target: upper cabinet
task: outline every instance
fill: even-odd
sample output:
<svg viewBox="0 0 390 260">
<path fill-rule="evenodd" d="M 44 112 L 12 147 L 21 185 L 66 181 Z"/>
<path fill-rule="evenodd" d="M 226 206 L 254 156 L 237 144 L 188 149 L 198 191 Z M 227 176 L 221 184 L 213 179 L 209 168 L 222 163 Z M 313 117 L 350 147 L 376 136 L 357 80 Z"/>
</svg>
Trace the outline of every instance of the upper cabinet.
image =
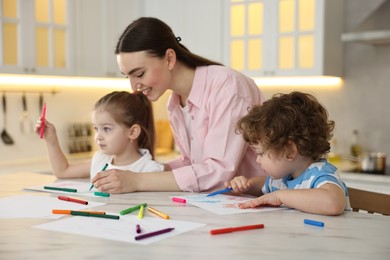
<svg viewBox="0 0 390 260">
<path fill-rule="evenodd" d="M 84 0 L 80 1 L 76 1 L 75 16 L 77 26 L 75 29 L 77 41 L 76 40 L 75 54 L 77 62 L 75 64 L 75 74 L 79 76 L 104 77 L 123 77 L 118 68 L 116 60 L 115 50 L 116 44 L 121 34 L 132 21 L 139 17 L 141 8 L 141 4 L 139 0 Z"/>
<path fill-rule="evenodd" d="M 226 37 L 229 46 L 226 55 L 228 64 L 235 69 L 241 71 L 250 76 L 256 77 L 265 76 L 340 76 L 342 72 L 342 44 L 341 40 L 342 26 L 342 11 L 343 1 L 335 0 L 227 0 L 226 17 L 227 30 Z"/>
<path fill-rule="evenodd" d="M 57 75 L 73 75 L 72 50 L 70 46 L 73 38 L 71 20 L 69 15 L 71 8 L 71 1 L 67 0 L 0 0 L 0 73 L 34 74 Z"/>
</svg>

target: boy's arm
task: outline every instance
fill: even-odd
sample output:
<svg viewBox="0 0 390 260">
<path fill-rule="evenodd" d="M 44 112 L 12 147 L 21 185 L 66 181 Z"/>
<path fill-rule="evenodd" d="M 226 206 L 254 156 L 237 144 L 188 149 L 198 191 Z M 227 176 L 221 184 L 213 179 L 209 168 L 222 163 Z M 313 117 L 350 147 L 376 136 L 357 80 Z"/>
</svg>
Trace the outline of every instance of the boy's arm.
<svg viewBox="0 0 390 260">
<path fill-rule="evenodd" d="M 270 205 L 279 206 L 283 204 L 288 207 L 296 209 L 305 212 L 326 215 L 338 215 L 343 214 L 346 203 L 346 198 L 344 192 L 341 188 L 334 184 L 327 183 L 318 188 L 310 189 L 282 190 L 276 191 L 239 205 L 242 208 L 255 207 L 263 205 Z"/>
</svg>

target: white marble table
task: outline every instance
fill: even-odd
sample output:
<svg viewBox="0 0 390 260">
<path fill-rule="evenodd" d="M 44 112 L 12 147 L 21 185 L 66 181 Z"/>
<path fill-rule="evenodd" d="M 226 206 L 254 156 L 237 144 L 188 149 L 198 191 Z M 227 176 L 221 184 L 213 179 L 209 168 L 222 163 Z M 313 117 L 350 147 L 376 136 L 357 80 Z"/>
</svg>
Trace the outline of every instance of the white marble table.
<svg viewBox="0 0 390 260">
<path fill-rule="evenodd" d="M 46 219 L 0 219 L 0 259 L 159 259 L 299 259 L 389 259 L 390 253 L 390 217 L 386 216 L 361 213 L 347 212 L 341 216 L 333 217 L 307 214 L 293 210 L 289 210 L 229 215 L 218 215 L 190 205 L 181 205 L 170 201 L 169 196 L 182 194 L 174 193 L 139 192 L 130 194 L 118 195 L 113 195 L 107 200 L 107 204 L 98 209 L 116 212 L 128 205 L 133 205 L 143 201 L 169 214 L 172 219 L 179 220 L 206 223 L 204 227 L 148 245 L 139 245 L 65 233 L 55 232 L 31 228 L 35 225 L 48 222 L 54 220 Z M 25 173 L 0 174 L 0 197 L 4 197 L 19 194 L 26 194 L 50 196 L 56 195 L 22 191 L 23 187 L 50 183 L 56 179 L 49 174 Z M 265 229 L 239 232 L 213 236 L 208 233 L 212 229 L 234 226 L 256 224 L 261 223 L 265 225 Z M 325 222 L 325 228 L 320 228 L 302 224 L 305 218 L 314 219 Z"/>
</svg>

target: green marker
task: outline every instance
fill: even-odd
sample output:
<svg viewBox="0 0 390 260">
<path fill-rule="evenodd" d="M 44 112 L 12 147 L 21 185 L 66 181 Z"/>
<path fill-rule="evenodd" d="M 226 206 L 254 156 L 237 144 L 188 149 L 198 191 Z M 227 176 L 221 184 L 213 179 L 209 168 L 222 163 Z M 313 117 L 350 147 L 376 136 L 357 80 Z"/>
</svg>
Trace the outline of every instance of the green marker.
<svg viewBox="0 0 390 260">
<path fill-rule="evenodd" d="M 101 171 L 105 171 L 108 166 L 107 162 L 102 169 Z M 93 183 L 92 183 L 89 189 L 90 192 L 93 187 L 94 187 Z"/>
<path fill-rule="evenodd" d="M 109 193 L 101 192 L 94 192 L 95 197 L 96 196 L 108 197 L 111 195 Z"/>
<path fill-rule="evenodd" d="M 87 212 L 75 211 L 70 211 L 71 215 L 80 216 L 95 217 L 104 218 L 115 219 L 119 219 L 120 217 L 116 215 L 102 214 L 95 214 Z"/>
<path fill-rule="evenodd" d="M 145 209 L 147 207 L 147 203 L 143 203 L 133 207 L 120 211 L 120 215 L 124 215 L 132 212 L 141 208 L 141 206 L 144 206 Z"/>
<path fill-rule="evenodd" d="M 77 192 L 77 189 L 68 188 L 54 187 L 48 186 L 44 186 L 44 189 L 51 190 L 65 191 L 70 192 Z"/>
</svg>

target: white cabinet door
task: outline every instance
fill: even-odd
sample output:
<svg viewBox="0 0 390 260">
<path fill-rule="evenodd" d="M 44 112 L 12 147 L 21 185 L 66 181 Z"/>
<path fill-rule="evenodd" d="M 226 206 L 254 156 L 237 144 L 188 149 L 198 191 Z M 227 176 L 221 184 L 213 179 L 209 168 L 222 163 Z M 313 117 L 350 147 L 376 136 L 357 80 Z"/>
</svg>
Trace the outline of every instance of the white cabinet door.
<svg viewBox="0 0 390 260">
<path fill-rule="evenodd" d="M 116 45 L 119 38 L 128 25 L 136 19 L 140 17 L 143 7 L 143 1 L 137 0 L 117 0 L 113 1 L 107 0 L 109 1 L 105 1 L 105 6 L 104 8 L 106 11 L 105 31 L 106 35 L 104 53 L 105 61 L 104 63 L 106 76 L 111 77 L 124 77 L 119 70 L 116 59 L 115 50 Z"/>
<path fill-rule="evenodd" d="M 232 67 L 253 77 L 264 76 L 340 76 L 342 71 L 342 44 L 341 40 L 342 20 L 342 1 L 334 0 L 247 0 L 239 1 L 227 0 L 228 4 L 226 19 L 228 49 L 226 53 L 227 61 Z"/>
<path fill-rule="evenodd" d="M 215 0 L 211 1 L 207 0 L 188 1 L 178 0 L 145 0 L 144 7 L 143 16 L 155 17 L 161 20 L 171 27 L 176 36 L 181 38 L 181 43 L 187 47 L 191 52 L 221 63 L 224 61 L 224 48 L 226 47 L 224 43 L 224 22 L 223 18 L 224 14 L 224 0 Z"/>
<path fill-rule="evenodd" d="M 76 30 L 77 39 L 76 44 L 76 74 L 80 76 L 115 77 L 123 77 L 119 71 L 116 61 L 116 57 L 114 53 L 116 43 L 120 35 L 127 25 L 139 16 L 140 10 L 140 5 L 139 0 L 84 0 L 77 1 L 76 16 L 77 25 Z"/>
<path fill-rule="evenodd" d="M 72 54 L 70 46 L 73 39 L 72 28 L 72 23 L 69 15 L 72 8 L 72 1 L 68 0 L 48 0 L 44 1 L 34 0 L 0 0 L 1 5 L 0 24 L 1 37 L 0 46 L 0 68 L 2 73 L 15 73 L 34 74 L 57 75 L 71 75 L 73 72 Z"/>
</svg>

